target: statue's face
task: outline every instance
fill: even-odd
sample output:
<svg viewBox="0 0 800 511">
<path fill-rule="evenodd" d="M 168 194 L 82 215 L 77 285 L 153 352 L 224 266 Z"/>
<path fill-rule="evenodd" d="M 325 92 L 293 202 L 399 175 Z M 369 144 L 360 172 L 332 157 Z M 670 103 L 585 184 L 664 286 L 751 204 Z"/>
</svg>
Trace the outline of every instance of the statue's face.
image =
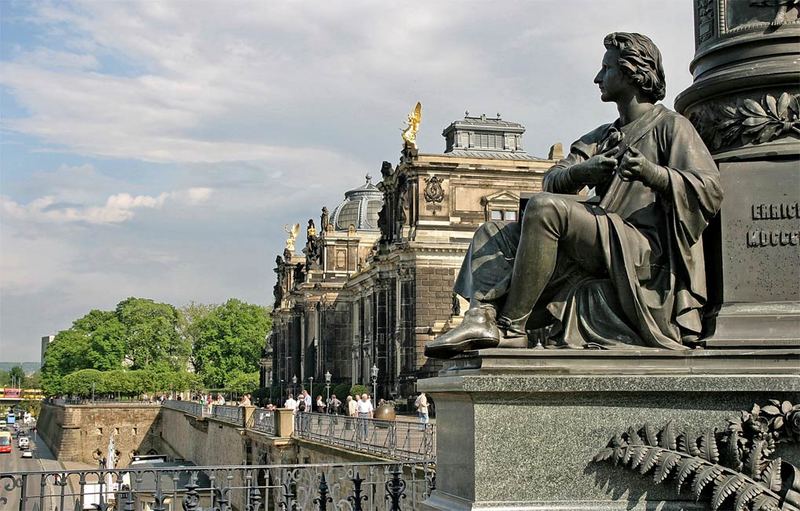
<svg viewBox="0 0 800 511">
<path fill-rule="evenodd" d="M 603 58 L 601 69 L 594 78 L 594 83 L 598 84 L 601 94 L 601 100 L 605 102 L 616 102 L 626 97 L 634 95 L 636 91 L 634 86 L 618 65 L 619 53 L 619 49 L 612 48 L 607 50 Z"/>
</svg>

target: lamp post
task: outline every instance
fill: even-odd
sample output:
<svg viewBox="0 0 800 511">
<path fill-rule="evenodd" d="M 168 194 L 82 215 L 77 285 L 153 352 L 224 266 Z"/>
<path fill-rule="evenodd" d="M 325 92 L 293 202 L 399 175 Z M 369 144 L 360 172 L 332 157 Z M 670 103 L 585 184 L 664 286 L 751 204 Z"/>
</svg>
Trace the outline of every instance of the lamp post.
<svg viewBox="0 0 800 511">
<path fill-rule="evenodd" d="M 280 401 L 283 400 L 284 390 L 284 379 L 281 378 L 280 381 L 280 387 L 279 391 L 280 393 L 278 398 L 279 402 L 278 401 L 278 406 L 282 406 L 281 405 Z"/>
<path fill-rule="evenodd" d="M 328 410 L 330 413 L 330 392 L 331 380 L 332 376 L 330 372 L 328 371 L 327 370 L 324 376 L 325 377 L 326 397 L 326 403 L 328 406 Z"/>
<path fill-rule="evenodd" d="M 310 376 L 309 378 L 310 384 L 309 393 L 311 394 L 312 398 L 312 407 L 313 405 L 313 393 L 314 395 L 313 386 L 313 380 L 314 380 L 313 376 Z"/>
<path fill-rule="evenodd" d="M 292 389 L 293 395 L 296 395 L 297 393 L 296 389 L 297 381 L 297 377 L 298 376 L 294 375 L 292 377 Z"/>
<path fill-rule="evenodd" d="M 379 370 L 377 366 L 374 363 L 373 366 L 371 370 L 371 376 L 373 387 L 373 399 L 376 403 L 377 401 L 377 392 L 376 390 L 377 386 L 377 382 Z"/>
</svg>

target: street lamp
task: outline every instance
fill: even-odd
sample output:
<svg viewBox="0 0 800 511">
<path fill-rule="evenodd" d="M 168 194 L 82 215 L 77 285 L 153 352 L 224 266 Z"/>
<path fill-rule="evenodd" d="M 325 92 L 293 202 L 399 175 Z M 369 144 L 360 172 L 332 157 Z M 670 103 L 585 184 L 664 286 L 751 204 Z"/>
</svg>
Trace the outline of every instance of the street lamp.
<svg viewBox="0 0 800 511">
<path fill-rule="evenodd" d="M 297 394 L 296 388 L 297 382 L 297 376 L 295 375 L 293 375 L 292 380 L 292 386 L 293 394 Z"/>
<path fill-rule="evenodd" d="M 330 372 L 328 371 L 327 370 L 324 376 L 325 377 L 326 395 L 326 404 L 328 404 L 329 406 L 330 400 L 330 392 L 331 380 L 332 376 Z M 330 412 L 330 410 L 328 407 L 328 411 Z"/>
<path fill-rule="evenodd" d="M 377 382 L 379 370 L 377 366 L 374 363 L 373 366 L 371 370 L 371 377 L 373 385 L 373 400 L 377 401 L 377 393 L 376 389 L 377 387 Z"/>
<path fill-rule="evenodd" d="M 309 391 L 312 396 L 312 400 L 313 398 L 313 393 L 314 395 L 313 386 L 313 380 L 314 380 L 313 376 L 310 376 L 309 379 L 310 383 L 310 387 Z"/>
<path fill-rule="evenodd" d="M 281 406 L 281 401 L 283 400 L 284 390 L 284 385 L 285 381 L 281 377 L 280 382 L 280 386 L 279 391 L 280 393 L 278 399 L 278 405 Z"/>
</svg>

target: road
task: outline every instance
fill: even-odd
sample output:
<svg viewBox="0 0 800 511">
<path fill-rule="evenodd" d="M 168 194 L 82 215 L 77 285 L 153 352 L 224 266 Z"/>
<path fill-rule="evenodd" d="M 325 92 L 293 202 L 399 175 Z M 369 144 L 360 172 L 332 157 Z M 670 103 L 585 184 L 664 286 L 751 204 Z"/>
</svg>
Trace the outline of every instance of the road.
<svg viewBox="0 0 800 511">
<path fill-rule="evenodd" d="M 0 477 L 9 472 L 25 472 L 56 471 L 63 470 L 62 466 L 54 457 L 47 446 L 32 432 L 30 437 L 34 458 L 21 458 L 22 452 L 17 446 L 17 439 L 14 439 L 12 452 L 8 454 L 0 454 Z M 11 484 L 11 480 L 7 478 L 0 480 L 0 497 L 5 497 L 8 501 L 4 504 L 0 501 L 0 511 L 13 510 L 33 510 L 37 503 L 39 511 L 50 511 L 55 508 L 58 499 L 48 497 L 43 499 L 38 498 L 42 494 L 41 479 L 39 475 L 26 477 L 25 488 L 26 501 L 23 506 L 22 499 L 21 484 L 14 485 L 14 489 L 10 491 L 6 490 L 7 486 Z M 47 495 L 53 493 L 53 485 L 48 483 L 46 490 Z M 52 483 L 52 478 L 47 481 Z"/>
</svg>

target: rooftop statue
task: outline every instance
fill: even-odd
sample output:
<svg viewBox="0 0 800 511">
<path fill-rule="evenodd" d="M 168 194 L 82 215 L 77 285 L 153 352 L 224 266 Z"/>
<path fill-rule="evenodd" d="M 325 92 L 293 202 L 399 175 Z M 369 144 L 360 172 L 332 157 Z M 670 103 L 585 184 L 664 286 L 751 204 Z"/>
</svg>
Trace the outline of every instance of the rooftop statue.
<svg viewBox="0 0 800 511">
<path fill-rule="evenodd" d="M 603 40 L 607 51 L 594 81 L 599 87 L 602 101 L 616 103 L 620 118 L 593 130 L 572 144 L 569 154 L 547 172 L 543 184 L 545 192 L 534 195 L 526 204 L 521 222 L 487 222 L 475 233 L 453 290 L 471 303 L 462 323 L 425 347 L 427 357 L 448 358 L 466 350 L 499 347 L 528 347 L 527 330 L 551 325 L 547 347 L 578 348 L 639 348 L 686 349 L 686 344 L 699 339 L 702 330 L 701 312 L 706 300 L 706 281 L 701 234 L 720 207 L 722 197 L 718 168 L 689 120 L 657 103 L 665 95 L 665 80 L 659 50 L 650 39 L 637 33 L 611 33 Z M 594 195 L 588 199 L 576 195 L 585 185 L 594 189 Z"/>
<path fill-rule="evenodd" d="M 288 235 L 285 245 L 285 253 L 291 254 L 290 255 L 295 253 L 295 242 L 300 231 L 300 224 L 296 222 L 291 228 L 287 225 L 284 226 L 284 230 Z"/>
<path fill-rule="evenodd" d="M 420 102 L 417 103 L 413 111 L 408 115 L 407 126 L 402 133 L 402 137 L 406 146 L 409 146 L 415 149 L 417 148 L 416 141 L 416 135 L 419 129 L 421 121 L 421 111 L 422 107 Z"/>
</svg>

